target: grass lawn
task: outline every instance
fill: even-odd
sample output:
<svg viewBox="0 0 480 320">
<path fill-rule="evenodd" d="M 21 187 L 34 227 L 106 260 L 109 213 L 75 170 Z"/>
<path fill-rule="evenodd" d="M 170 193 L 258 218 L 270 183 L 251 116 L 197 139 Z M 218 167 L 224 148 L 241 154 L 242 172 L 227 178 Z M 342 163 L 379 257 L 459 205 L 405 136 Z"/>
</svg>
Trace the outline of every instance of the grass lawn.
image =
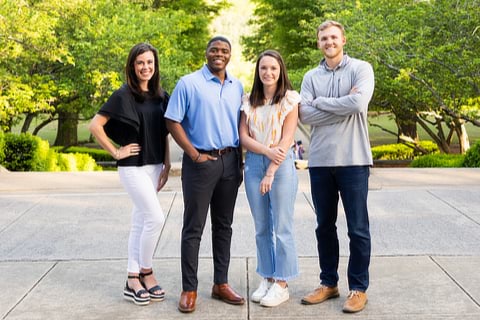
<svg viewBox="0 0 480 320">
<path fill-rule="evenodd" d="M 374 126 L 369 125 L 369 135 L 372 146 L 376 146 L 380 145 L 396 143 L 396 136 L 393 135 L 381 130 L 381 128 Z M 369 123 L 379 125 L 393 132 L 397 132 L 397 127 L 394 121 L 387 115 L 382 115 L 380 116 L 369 116 Z M 466 129 L 469 136 L 470 144 L 472 145 L 478 140 L 480 140 L 480 127 L 475 126 L 470 123 L 466 124 Z M 420 140 L 432 140 L 431 138 L 422 127 L 418 125 L 417 127 L 418 133 Z M 458 144 L 458 139 L 454 134 L 453 144 Z M 446 131 L 445 134 L 449 134 Z M 435 132 L 437 130 L 432 130 Z"/>
<path fill-rule="evenodd" d="M 396 143 L 396 137 L 374 126 L 369 126 L 369 132 L 371 144 L 373 146 Z M 369 122 L 380 125 L 391 131 L 396 132 L 397 130 L 395 123 L 388 115 L 383 115 L 379 116 L 373 116 L 369 117 Z M 48 140 L 51 145 L 53 144 L 56 136 L 57 126 L 57 122 L 52 122 L 41 130 L 39 133 L 39 137 L 43 139 Z M 78 128 L 78 140 L 81 142 L 85 142 L 89 140 L 90 134 L 87 128 L 89 121 L 81 122 Z M 466 126 L 470 141 L 471 144 L 480 139 L 480 127 L 477 127 L 469 123 Z M 423 129 L 418 125 L 418 132 L 421 140 L 432 140 Z M 32 121 L 31 130 L 40 123 L 40 120 Z M 20 125 L 13 129 L 13 132 L 18 133 L 21 127 Z M 454 144 L 459 143 L 455 136 Z"/>
</svg>

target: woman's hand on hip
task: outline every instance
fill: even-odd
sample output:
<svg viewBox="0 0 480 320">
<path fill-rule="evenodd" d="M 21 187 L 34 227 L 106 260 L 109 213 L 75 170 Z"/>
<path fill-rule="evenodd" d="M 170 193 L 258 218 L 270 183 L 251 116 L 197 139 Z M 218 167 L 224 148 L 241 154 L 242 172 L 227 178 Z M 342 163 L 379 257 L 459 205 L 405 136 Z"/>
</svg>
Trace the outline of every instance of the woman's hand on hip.
<svg viewBox="0 0 480 320">
<path fill-rule="evenodd" d="M 140 151 L 141 151 L 141 147 L 139 144 L 135 143 L 133 143 L 120 147 L 117 151 L 117 160 L 139 155 Z"/>
</svg>

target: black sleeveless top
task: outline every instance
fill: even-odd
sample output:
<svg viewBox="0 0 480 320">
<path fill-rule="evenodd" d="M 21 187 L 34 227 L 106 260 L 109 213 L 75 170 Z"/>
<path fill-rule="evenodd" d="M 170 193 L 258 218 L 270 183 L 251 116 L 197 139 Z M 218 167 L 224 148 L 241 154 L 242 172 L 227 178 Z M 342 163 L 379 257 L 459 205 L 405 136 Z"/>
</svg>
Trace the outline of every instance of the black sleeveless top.
<svg viewBox="0 0 480 320">
<path fill-rule="evenodd" d="M 143 102 L 137 101 L 125 83 L 122 87 L 115 91 L 107 101 L 101 108 L 98 113 L 110 118 L 104 128 L 108 137 L 118 145 L 123 146 L 132 143 L 138 143 L 141 147 L 141 151 L 138 155 L 125 158 L 117 161 L 117 166 L 140 166 L 150 164 L 158 164 L 164 162 L 166 150 L 165 141 L 168 134 L 164 117 L 164 115 L 168 102 L 168 95 L 165 94 L 165 98 L 154 98 L 146 96 Z"/>
</svg>

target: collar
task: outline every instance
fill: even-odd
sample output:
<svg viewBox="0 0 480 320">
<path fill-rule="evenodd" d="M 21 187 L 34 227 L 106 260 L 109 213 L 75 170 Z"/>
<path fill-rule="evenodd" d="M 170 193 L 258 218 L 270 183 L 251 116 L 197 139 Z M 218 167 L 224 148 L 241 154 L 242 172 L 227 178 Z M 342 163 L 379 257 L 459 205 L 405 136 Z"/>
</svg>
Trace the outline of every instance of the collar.
<svg viewBox="0 0 480 320">
<path fill-rule="evenodd" d="M 328 71 L 335 71 L 345 66 L 349 62 L 350 58 L 347 54 L 344 54 L 344 55 L 341 62 L 334 68 L 333 69 L 328 66 L 325 58 L 322 59 L 319 65 L 319 67 L 321 67 Z"/>
<path fill-rule="evenodd" d="M 219 82 L 219 81 L 218 77 L 213 74 L 212 73 L 209 69 L 207 65 L 208 64 L 204 64 L 201 70 L 203 75 L 204 76 L 206 80 L 211 80 Z M 232 81 L 227 70 L 225 72 L 225 82 L 227 82 L 231 83 Z"/>
</svg>

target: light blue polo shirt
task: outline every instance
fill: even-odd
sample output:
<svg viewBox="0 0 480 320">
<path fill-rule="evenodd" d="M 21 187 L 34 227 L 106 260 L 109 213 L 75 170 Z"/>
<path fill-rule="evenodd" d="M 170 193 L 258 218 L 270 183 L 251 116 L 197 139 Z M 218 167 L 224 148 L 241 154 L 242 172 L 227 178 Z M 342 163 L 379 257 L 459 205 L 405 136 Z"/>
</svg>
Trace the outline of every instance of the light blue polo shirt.
<svg viewBox="0 0 480 320">
<path fill-rule="evenodd" d="M 208 150 L 239 146 L 239 135 L 238 128 L 240 116 L 241 99 L 243 94 L 243 87 L 239 80 L 227 73 L 223 86 L 217 77 L 212 74 L 205 64 L 201 69 L 182 77 L 178 82 L 170 97 L 165 117 L 181 124 L 193 146 L 198 149 Z"/>
</svg>

